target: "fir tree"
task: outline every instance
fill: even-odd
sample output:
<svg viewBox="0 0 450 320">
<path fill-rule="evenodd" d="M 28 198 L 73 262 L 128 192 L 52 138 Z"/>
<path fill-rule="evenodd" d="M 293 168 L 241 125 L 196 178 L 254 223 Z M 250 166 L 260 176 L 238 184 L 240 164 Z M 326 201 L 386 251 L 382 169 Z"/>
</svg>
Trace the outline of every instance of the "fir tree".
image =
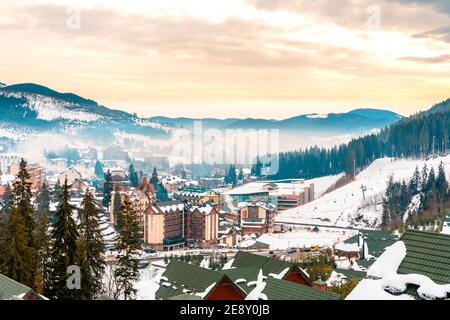
<svg viewBox="0 0 450 320">
<path fill-rule="evenodd" d="M 130 182 L 132 187 L 137 188 L 139 185 L 139 181 L 138 176 L 135 170 L 133 163 L 131 163 L 129 167 L 129 176 Z"/>
<path fill-rule="evenodd" d="M 410 194 L 414 196 L 415 195 L 419 193 L 420 183 L 420 175 L 418 167 L 416 166 L 412 179 L 410 181 L 409 186 L 409 190 Z"/>
<path fill-rule="evenodd" d="M 113 208 L 113 215 L 115 224 L 118 230 L 121 226 L 120 217 L 120 212 L 122 204 L 119 188 L 117 187 L 116 187 L 114 195 Z"/>
<path fill-rule="evenodd" d="M 104 169 L 102 164 L 98 159 L 95 164 L 95 175 L 100 179 L 104 179 L 105 175 L 104 173 Z"/>
<path fill-rule="evenodd" d="M 34 211 L 31 202 L 32 197 L 29 180 L 30 177 L 26 169 L 27 165 L 25 160 L 21 159 L 19 166 L 19 171 L 16 179 L 13 185 L 10 204 L 11 204 L 11 213 L 6 228 L 4 239 L 6 246 L 3 259 L 5 274 L 11 278 L 30 287 L 34 287 L 35 283 L 36 269 L 36 255 L 35 232 L 35 223 L 33 215 Z"/>
<path fill-rule="evenodd" d="M 33 288 L 35 284 L 34 278 L 36 270 L 34 252 L 34 248 L 29 246 L 29 235 L 25 219 L 20 211 L 17 207 L 13 206 L 9 219 L 4 231 L 5 231 L 3 246 L 1 254 L 2 254 L 2 265 L 0 269 L 4 275 L 18 282 Z"/>
<path fill-rule="evenodd" d="M 59 202 L 59 197 L 61 193 L 61 186 L 59 180 L 60 179 L 58 179 L 54 187 L 52 194 L 52 198 L 54 202 Z"/>
<path fill-rule="evenodd" d="M 445 169 L 443 163 L 444 162 L 441 162 L 438 169 L 438 175 L 436 181 L 436 190 L 438 199 L 440 203 L 442 203 L 447 199 L 448 195 L 448 190 L 449 186 L 446 177 Z"/>
<path fill-rule="evenodd" d="M 168 193 L 164 186 L 163 187 L 162 183 L 160 183 L 157 185 L 156 192 L 156 198 L 160 201 L 165 202 L 163 201 L 168 201 L 169 199 Z"/>
<path fill-rule="evenodd" d="M 136 213 L 129 202 L 125 202 L 121 209 L 120 214 L 121 215 L 122 227 L 118 235 L 116 247 L 118 251 L 118 260 L 116 268 L 114 271 L 114 275 L 118 283 L 120 289 L 123 294 L 125 300 L 132 298 L 137 292 L 133 285 L 133 283 L 139 280 L 139 276 L 138 261 L 133 256 L 137 254 L 141 248 L 140 244 L 141 240 L 141 235 L 140 228 Z"/>
<path fill-rule="evenodd" d="M 159 183 L 158 175 L 156 167 L 154 167 L 152 174 L 152 176 L 150 180 L 150 183 L 155 187 L 155 191 L 156 190 Z"/>
<path fill-rule="evenodd" d="M 79 288 L 72 289 L 67 285 L 67 281 L 71 273 L 68 274 L 70 266 L 79 266 L 80 259 L 78 255 L 79 251 L 79 247 L 78 238 L 79 236 L 76 224 L 72 216 L 75 209 L 69 202 L 70 198 L 69 189 L 66 178 L 64 185 L 62 186 L 59 204 L 55 213 L 55 220 L 51 234 L 53 241 L 51 253 L 51 273 L 48 287 L 46 289 L 46 296 L 50 298 L 64 300 L 75 300 L 83 298 L 83 293 Z"/>
<path fill-rule="evenodd" d="M 92 300 L 102 293 L 102 279 L 105 268 L 104 249 L 104 244 L 100 226 L 99 217 L 100 211 L 97 206 L 93 194 L 88 190 L 84 196 L 81 204 L 79 233 L 80 237 L 79 245 L 82 271 L 82 284 L 83 298 L 85 299 Z"/>
<path fill-rule="evenodd" d="M 35 200 L 36 208 L 36 212 L 38 216 L 42 213 L 44 213 L 48 215 L 50 211 L 50 196 L 51 198 L 50 192 L 48 186 L 46 182 L 44 182 L 41 187 L 37 196 Z"/>
<path fill-rule="evenodd" d="M 103 194 L 103 199 L 102 203 L 104 207 L 108 207 L 111 201 L 111 194 L 113 190 L 112 177 L 110 172 L 109 169 L 105 175 L 105 178 Z"/>
<path fill-rule="evenodd" d="M 243 170 L 244 169 L 240 168 L 238 178 L 239 181 L 243 182 L 244 180 L 244 175 Z"/>
<path fill-rule="evenodd" d="M 36 232 L 36 240 L 37 256 L 36 260 L 37 266 L 37 272 L 35 282 L 35 288 L 38 293 L 44 294 L 46 291 L 46 286 L 48 285 L 50 276 L 49 271 L 51 259 L 51 238 L 48 229 L 49 226 L 48 221 L 48 212 L 41 208 L 38 212 Z"/>
</svg>

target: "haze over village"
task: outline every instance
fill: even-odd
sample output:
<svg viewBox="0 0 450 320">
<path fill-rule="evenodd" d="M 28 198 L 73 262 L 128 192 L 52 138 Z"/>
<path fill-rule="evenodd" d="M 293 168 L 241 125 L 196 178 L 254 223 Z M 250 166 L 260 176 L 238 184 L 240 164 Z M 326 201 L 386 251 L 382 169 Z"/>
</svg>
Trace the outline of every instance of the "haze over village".
<svg viewBox="0 0 450 320">
<path fill-rule="evenodd" d="M 446 1 L 315 1 L 266 0 L 113 2 L 103 1 L 0 1 L 0 157 L 0 300 L 223 300 L 227 301 L 314 300 L 448 300 L 450 296 L 450 154 L 449 43 L 450 7 Z M 196 308 L 180 314 L 195 315 Z"/>
</svg>

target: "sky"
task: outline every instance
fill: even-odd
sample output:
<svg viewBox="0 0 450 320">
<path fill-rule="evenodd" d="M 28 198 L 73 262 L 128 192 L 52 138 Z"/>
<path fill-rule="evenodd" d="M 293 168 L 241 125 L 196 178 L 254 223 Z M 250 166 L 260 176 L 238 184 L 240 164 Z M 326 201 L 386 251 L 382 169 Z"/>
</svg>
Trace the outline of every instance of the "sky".
<svg viewBox="0 0 450 320">
<path fill-rule="evenodd" d="M 29 82 L 38 83 L 62 92 L 72 92 L 110 107 L 136 113 L 141 116 L 248 117 L 280 119 L 301 114 L 314 113 L 345 112 L 357 108 L 382 108 L 409 115 L 450 97 L 450 0 L 164 0 L 143 1 L 139 0 L 0 0 L 0 81 L 9 84 Z"/>
</svg>

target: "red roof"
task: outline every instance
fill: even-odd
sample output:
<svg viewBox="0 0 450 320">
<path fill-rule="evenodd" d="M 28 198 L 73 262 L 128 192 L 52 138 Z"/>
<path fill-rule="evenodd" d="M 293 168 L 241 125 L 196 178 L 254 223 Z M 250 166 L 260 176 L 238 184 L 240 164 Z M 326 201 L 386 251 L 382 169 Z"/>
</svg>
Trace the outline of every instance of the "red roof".
<svg viewBox="0 0 450 320">
<path fill-rule="evenodd" d="M 154 193 L 155 191 L 154 186 L 150 183 L 149 182 L 146 176 L 145 176 L 142 181 L 138 188 L 139 190 Z"/>
</svg>

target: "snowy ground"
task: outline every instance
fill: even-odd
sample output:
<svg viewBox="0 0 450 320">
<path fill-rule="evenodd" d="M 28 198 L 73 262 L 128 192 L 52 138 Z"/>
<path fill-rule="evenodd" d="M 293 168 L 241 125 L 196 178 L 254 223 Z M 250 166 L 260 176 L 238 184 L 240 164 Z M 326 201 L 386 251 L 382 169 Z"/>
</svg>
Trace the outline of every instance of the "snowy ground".
<svg viewBox="0 0 450 320">
<path fill-rule="evenodd" d="M 348 230 L 343 229 L 321 228 L 320 232 L 317 233 L 306 230 L 307 229 L 301 230 L 299 229 L 295 231 L 279 234 L 265 234 L 258 238 L 258 241 L 269 244 L 271 250 L 285 250 L 291 247 L 298 248 L 311 247 L 309 246 L 315 245 L 323 247 L 331 247 L 335 244 L 351 237 L 357 233 L 357 231 L 348 229 Z"/>
<path fill-rule="evenodd" d="M 159 289 L 159 285 L 160 279 L 165 270 L 161 268 L 154 267 L 153 265 L 149 267 L 140 271 L 140 280 L 136 283 L 135 287 L 138 291 L 136 299 L 139 300 L 155 300 L 155 295 L 158 289 Z"/>
<path fill-rule="evenodd" d="M 277 216 L 276 221 L 288 223 L 299 223 L 335 226 L 363 228 L 375 228 L 380 224 L 382 212 L 382 198 L 386 189 L 390 176 L 393 175 L 395 180 L 410 179 L 417 165 L 420 171 L 425 163 L 427 163 L 428 168 L 435 167 L 436 173 L 440 162 L 443 160 L 447 174 L 450 173 L 450 156 L 427 160 L 410 160 L 406 159 L 394 160 L 387 158 L 376 160 L 373 164 L 363 171 L 357 176 L 355 181 L 321 197 L 312 202 L 300 207 L 284 211 Z M 365 194 L 366 198 L 364 201 L 361 186 L 366 186 Z"/>
</svg>

